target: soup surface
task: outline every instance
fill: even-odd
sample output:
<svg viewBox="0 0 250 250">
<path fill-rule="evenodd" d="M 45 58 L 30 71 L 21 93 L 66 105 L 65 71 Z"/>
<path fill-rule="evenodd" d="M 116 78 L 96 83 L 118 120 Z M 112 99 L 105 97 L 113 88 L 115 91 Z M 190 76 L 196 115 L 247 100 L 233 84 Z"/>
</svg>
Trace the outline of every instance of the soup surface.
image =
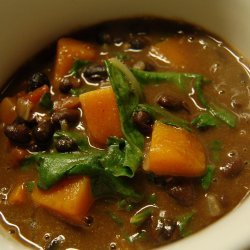
<svg viewBox="0 0 250 250">
<path fill-rule="evenodd" d="M 44 50 L 24 66 L 11 80 L 3 91 L 0 106 L 1 173 L 0 178 L 0 210 L 6 220 L 18 226 L 23 237 L 28 238 L 23 243 L 46 249 L 149 249 L 170 243 L 194 233 L 212 223 L 237 206 L 248 195 L 250 186 L 249 151 L 250 138 L 249 123 L 249 69 L 242 57 L 237 55 L 223 40 L 197 27 L 185 23 L 151 18 L 140 18 L 107 22 L 59 39 L 56 43 Z M 16 228 L 6 225 L 8 231 L 19 238 Z"/>
</svg>

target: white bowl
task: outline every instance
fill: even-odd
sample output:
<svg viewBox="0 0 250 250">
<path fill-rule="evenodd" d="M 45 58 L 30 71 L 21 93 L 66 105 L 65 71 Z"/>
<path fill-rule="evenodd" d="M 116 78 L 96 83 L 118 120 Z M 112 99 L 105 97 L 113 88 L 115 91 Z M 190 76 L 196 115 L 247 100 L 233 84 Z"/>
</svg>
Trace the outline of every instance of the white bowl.
<svg viewBox="0 0 250 250">
<path fill-rule="evenodd" d="M 250 58 L 250 34 L 249 30 L 250 18 L 250 0 L 244 0 L 153 0 L 80 0 L 36 0 L 12 0 L 8 1 L 0 0 L 0 87 L 14 73 L 17 68 L 29 58 L 52 41 L 64 34 L 87 26 L 101 21 L 123 17 L 129 17 L 146 15 L 150 15 L 169 18 L 182 19 L 197 24 L 218 35 L 227 41 L 247 58 Z M 194 250 L 198 249 L 207 250 L 242 250 L 250 249 L 250 196 L 242 204 L 218 221 L 205 229 L 187 238 L 162 248 L 167 250 Z M 12 239 L 4 229 L 0 228 L 0 249 L 7 250 L 20 250 L 26 248 L 16 241 Z"/>
</svg>

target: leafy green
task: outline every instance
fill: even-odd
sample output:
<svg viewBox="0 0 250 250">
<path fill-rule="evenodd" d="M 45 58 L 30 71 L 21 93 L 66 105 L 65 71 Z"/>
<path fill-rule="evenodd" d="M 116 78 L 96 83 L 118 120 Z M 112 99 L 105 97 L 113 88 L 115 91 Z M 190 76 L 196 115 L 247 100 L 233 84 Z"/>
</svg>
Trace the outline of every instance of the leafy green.
<svg viewBox="0 0 250 250">
<path fill-rule="evenodd" d="M 234 128 L 236 125 L 237 121 L 237 117 L 231 112 L 223 108 L 218 106 L 218 105 L 211 103 L 210 102 L 208 110 L 216 117 L 218 118 L 228 125 L 229 127 Z"/>
<path fill-rule="evenodd" d="M 58 139 L 65 137 L 71 138 L 78 146 L 78 148 L 82 151 L 90 150 L 91 149 L 89 145 L 87 137 L 82 134 L 81 132 L 71 131 L 56 131 L 54 134 L 53 138 L 57 140 Z"/>
<path fill-rule="evenodd" d="M 130 219 L 130 223 L 135 225 L 138 226 L 140 225 L 144 222 L 151 216 L 152 212 L 152 207 L 148 207 L 146 208 L 132 216 Z"/>
<path fill-rule="evenodd" d="M 211 155 L 212 159 L 214 162 L 218 162 L 220 158 L 220 152 L 222 149 L 222 143 L 220 141 L 216 140 L 212 141 L 209 145 L 209 150 L 211 151 Z"/>
<path fill-rule="evenodd" d="M 193 210 L 192 212 L 190 212 L 184 215 L 179 217 L 177 220 L 177 225 L 179 228 L 180 233 L 182 237 L 185 237 L 191 234 L 191 230 L 188 227 L 188 226 L 192 220 L 195 213 Z"/>
<path fill-rule="evenodd" d="M 153 193 L 149 196 L 148 201 L 150 204 L 155 204 L 157 200 L 157 196 L 156 193 Z"/>
<path fill-rule="evenodd" d="M 132 211 L 135 207 L 133 203 L 132 205 L 132 203 L 127 201 L 126 199 L 122 199 L 124 200 L 120 200 L 117 205 L 118 205 L 118 209 L 121 210 L 127 211 L 128 212 Z"/>
<path fill-rule="evenodd" d="M 203 113 L 202 113 L 191 121 L 191 124 L 195 126 L 196 128 L 201 129 L 211 127 L 216 127 L 218 123 L 217 120 L 214 116 L 207 112 Z"/>
<path fill-rule="evenodd" d="M 144 111 L 148 113 L 156 119 L 160 119 L 163 123 L 173 126 L 180 127 L 184 128 L 188 130 L 191 130 L 189 123 L 185 120 L 178 117 L 169 112 L 163 108 L 157 105 L 143 104 L 139 104 L 137 107 L 136 111 Z"/>
<path fill-rule="evenodd" d="M 135 76 L 140 82 L 140 83 L 145 85 L 155 83 L 167 83 L 165 82 L 174 83 L 180 90 L 185 90 L 186 86 L 188 82 L 193 81 L 193 86 L 198 99 L 200 102 L 207 110 L 212 116 L 216 117 L 225 123 L 230 127 L 234 128 L 236 125 L 237 119 L 235 115 L 231 112 L 219 106 L 212 103 L 208 103 L 203 93 L 203 85 L 209 81 L 203 76 L 198 74 L 187 73 L 167 72 L 152 72 L 144 71 L 136 69 L 132 69 L 132 71 Z M 211 124 L 215 124 L 215 120 L 212 122 L 211 118 L 209 118 Z M 202 117 L 203 119 L 206 117 Z M 214 126 L 216 125 L 211 125 Z"/>
<path fill-rule="evenodd" d="M 69 72 L 69 75 L 72 76 L 79 77 L 80 73 L 80 70 L 84 69 L 86 66 L 90 64 L 90 62 L 88 61 L 79 60 L 75 60 L 75 62 L 74 62 L 72 67 Z"/>
<path fill-rule="evenodd" d="M 35 182 L 34 181 L 30 181 L 25 183 L 25 188 L 30 192 L 32 192 L 34 187 L 35 187 Z"/>
<path fill-rule="evenodd" d="M 236 126 L 237 121 L 237 117 L 233 113 L 228 110 L 213 103 L 208 103 L 204 96 L 203 91 L 203 86 L 205 82 L 202 77 L 199 77 L 195 79 L 194 86 L 195 91 L 199 101 L 214 117 L 216 117 L 225 123 L 230 127 L 233 128 Z"/>
<path fill-rule="evenodd" d="M 110 218 L 120 227 L 123 227 L 124 223 L 122 219 L 114 213 L 110 211 L 107 212 L 107 213 Z"/>
<path fill-rule="evenodd" d="M 156 72 L 144 71 L 136 69 L 131 70 L 140 83 L 144 84 L 161 83 L 159 82 L 167 83 L 165 82 L 174 83 L 180 90 L 185 90 L 187 82 L 188 81 L 190 81 L 190 79 L 201 77 L 200 75 L 196 74 L 187 73 L 167 72 Z"/>
<path fill-rule="evenodd" d="M 129 69 L 117 59 L 113 58 L 105 62 L 111 84 L 114 91 L 118 107 L 122 130 L 126 140 L 125 145 L 124 165 L 129 165 L 132 171 L 129 176 L 133 177 L 134 173 L 139 166 L 142 160 L 143 154 L 142 152 L 144 144 L 144 137 L 136 128 L 133 122 L 132 117 L 133 113 L 135 109 L 138 105 L 141 97 L 142 97 L 142 92 L 139 84 L 133 76 Z M 114 146 L 113 150 L 118 150 L 118 148 Z"/>
<path fill-rule="evenodd" d="M 208 165 L 207 168 L 207 170 L 205 174 L 202 178 L 201 181 L 201 185 L 204 190 L 208 190 L 212 183 L 215 171 L 215 169 L 213 165 Z"/>
<path fill-rule="evenodd" d="M 39 104 L 40 106 L 44 108 L 49 110 L 52 109 L 53 105 L 53 103 L 51 99 L 51 94 L 49 93 L 45 93 L 41 98 Z"/>
<path fill-rule="evenodd" d="M 112 196 L 120 195 L 134 200 L 138 200 L 142 197 L 132 189 L 127 183 L 124 178 L 120 177 L 114 177 L 110 171 L 105 170 L 101 164 L 100 159 L 104 154 L 104 151 L 94 151 L 87 153 L 47 153 L 37 154 L 32 156 L 28 158 L 28 162 L 29 166 L 32 162 L 37 165 L 39 176 L 38 186 L 43 189 L 48 189 L 51 187 L 64 177 L 72 175 L 86 175 L 91 177 L 91 184 L 93 193 L 95 197 Z"/>
</svg>

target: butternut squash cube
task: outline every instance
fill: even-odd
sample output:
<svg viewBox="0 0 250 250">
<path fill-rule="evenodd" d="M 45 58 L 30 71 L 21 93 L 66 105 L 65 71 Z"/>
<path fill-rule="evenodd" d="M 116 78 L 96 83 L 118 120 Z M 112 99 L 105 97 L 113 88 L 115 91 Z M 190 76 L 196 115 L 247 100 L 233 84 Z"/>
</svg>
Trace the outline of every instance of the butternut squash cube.
<svg viewBox="0 0 250 250">
<path fill-rule="evenodd" d="M 54 72 L 54 78 L 53 83 L 55 88 L 57 89 L 62 78 L 67 74 L 71 68 L 75 60 L 79 59 L 80 60 L 84 60 L 91 61 L 95 60 L 98 54 L 96 48 L 92 45 L 88 43 L 83 42 L 69 38 L 62 38 L 58 41 L 57 46 L 57 52 L 55 65 Z"/>
<path fill-rule="evenodd" d="M 10 124 L 15 120 L 17 116 L 16 109 L 16 102 L 15 98 L 6 97 L 1 101 L 0 106 L 0 121 L 5 123 L 6 124 Z"/>
<path fill-rule="evenodd" d="M 74 223 L 80 223 L 84 217 L 88 212 L 93 202 L 93 198 L 91 190 L 90 179 L 87 177 L 76 177 L 64 180 L 54 187 L 46 191 L 42 190 L 37 187 L 34 188 L 31 195 L 32 199 L 37 205 L 42 207 Z"/>
<path fill-rule="evenodd" d="M 85 93 L 79 96 L 83 111 L 87 127 L 91 142 L 98 145 L 102 146 L 106 144 L 108 137 L 113 136 L 122 137 L 121 125 L 119 115 L 119 113 L 114 93 L 111 87 L 106 87 L 108 88 L 103 88 Z"/>
<path fill-rule="evenodd" d="M 156 122 L 153 128 L 152 139 L 151 144 L 148 155 L 144 163 L 144 170 L 153 172 L 157 175 L 166 175 L 177 176 L 194 177 L 203 175 L 205 171 L 205 155 L 204 150 L 201 144 L 197 138 L 191 133 L 183 129 L 177 128 L 172 126 L 166 125 L 160 122 Z"/>
<path fill-rule="evenodd" d="M 19 184 L 21 185 L 16 186 L 11 192 L 9 195 L 8 200 L 9 204 L 14 205 L 20 205 L 25 203 L 27 199 L 27 191 L 25 187 L 24 188 L 24 184 Z"/>
</svg>

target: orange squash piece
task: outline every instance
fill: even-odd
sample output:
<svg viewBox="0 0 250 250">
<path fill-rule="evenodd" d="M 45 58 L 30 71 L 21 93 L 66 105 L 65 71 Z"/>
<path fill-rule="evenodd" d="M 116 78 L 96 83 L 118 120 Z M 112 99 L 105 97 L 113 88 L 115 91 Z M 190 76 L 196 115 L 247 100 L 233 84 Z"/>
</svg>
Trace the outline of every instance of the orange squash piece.
<svg viewBox="0 0 250 250">
<path fill-rule="evenodd" d="M 41 190 L 37 187 L 34 188 L 31 195 L 32 200 L 38 205 L 74 223 L 81 223 L 83 218 L 85 217 L 89 210 L 94 200 L 92 194 L 90 180 L 88 177 L 75 177 L 64 180 L 54 187 L 49 190 Z"/>
<path fill-rule="evenodd" d="M 5 123 L 6 124 L 10 124 L 15 120 L 17 116 L 16 109 L 16 102 L 14 98 L 6 97 L 1 101 L 0 106 L 0 121 Z"/>
<path fill-rule="evenodd" d="M 81 95 L 79 97 L 82 107 L 87 127 L 91 142 L 98 145 L 102 146 L 106 144 L 108 137 L 113 136 L 122 137 L 121 125 L 119 115 L 119 113 L 114 93 L 111 87 L 100 89 L 88 92 Z"/>
<path fill-rule="evenodd" d="M 153 172 L 157 175 L 166 175 L 177 176 L 194 177 L 203 175 L 205 171 L 205 155 L 204 150 L 201 144 L 197 138 L 191 133 L 183 129 L 177 128 L 172 126 L 166 125 L 160 122 L 156 122 L 153 128 L 152 139 L 148 155 L 144 163 L 144 170 Z"/>
<path fill-rule="evenodd" d="M 24 184 L 19 184 L 21 185 L 16 186 L 11 192 L 8 197 L 8 200 L 9 204 L 14 205 L 20 205 L 25 203 L 27 199 L 27 191 L 25 187 L 24 188 Z"/>
<path fill-rule="evenodd" d="M 55 65 L 54 72 L 54 78 L 53 83 L 55 88 L 57 89 L 60 81 L 68 73 L 72 66 L 75 60 L 79 59 L 82 60 L 92 61 L 95 60 L 98 54 L 96 48 L 92 45 L 88 43 L 83 42 L 69 38 L 62 38 L 58 41 L 57 46 L 57 52 Z"/>
<path fill-rule="evenodd" d="M 204 49 L 203 51 L 202 45 L 196 42 L 189 43 L 187 37 L 169 37 L 169 38 L 152 46 L 150 53 L 164 61 L 168 61 L 172 67 L 176 70 L 180 71 L 198 73 L 205 73 L 198 68 L 202 68 L 204 63 L 204 58 L 200 55 L 204 54 Z M 199 70 L 199 72 L 196 72 L 197 67 Z"/>
</svg>

